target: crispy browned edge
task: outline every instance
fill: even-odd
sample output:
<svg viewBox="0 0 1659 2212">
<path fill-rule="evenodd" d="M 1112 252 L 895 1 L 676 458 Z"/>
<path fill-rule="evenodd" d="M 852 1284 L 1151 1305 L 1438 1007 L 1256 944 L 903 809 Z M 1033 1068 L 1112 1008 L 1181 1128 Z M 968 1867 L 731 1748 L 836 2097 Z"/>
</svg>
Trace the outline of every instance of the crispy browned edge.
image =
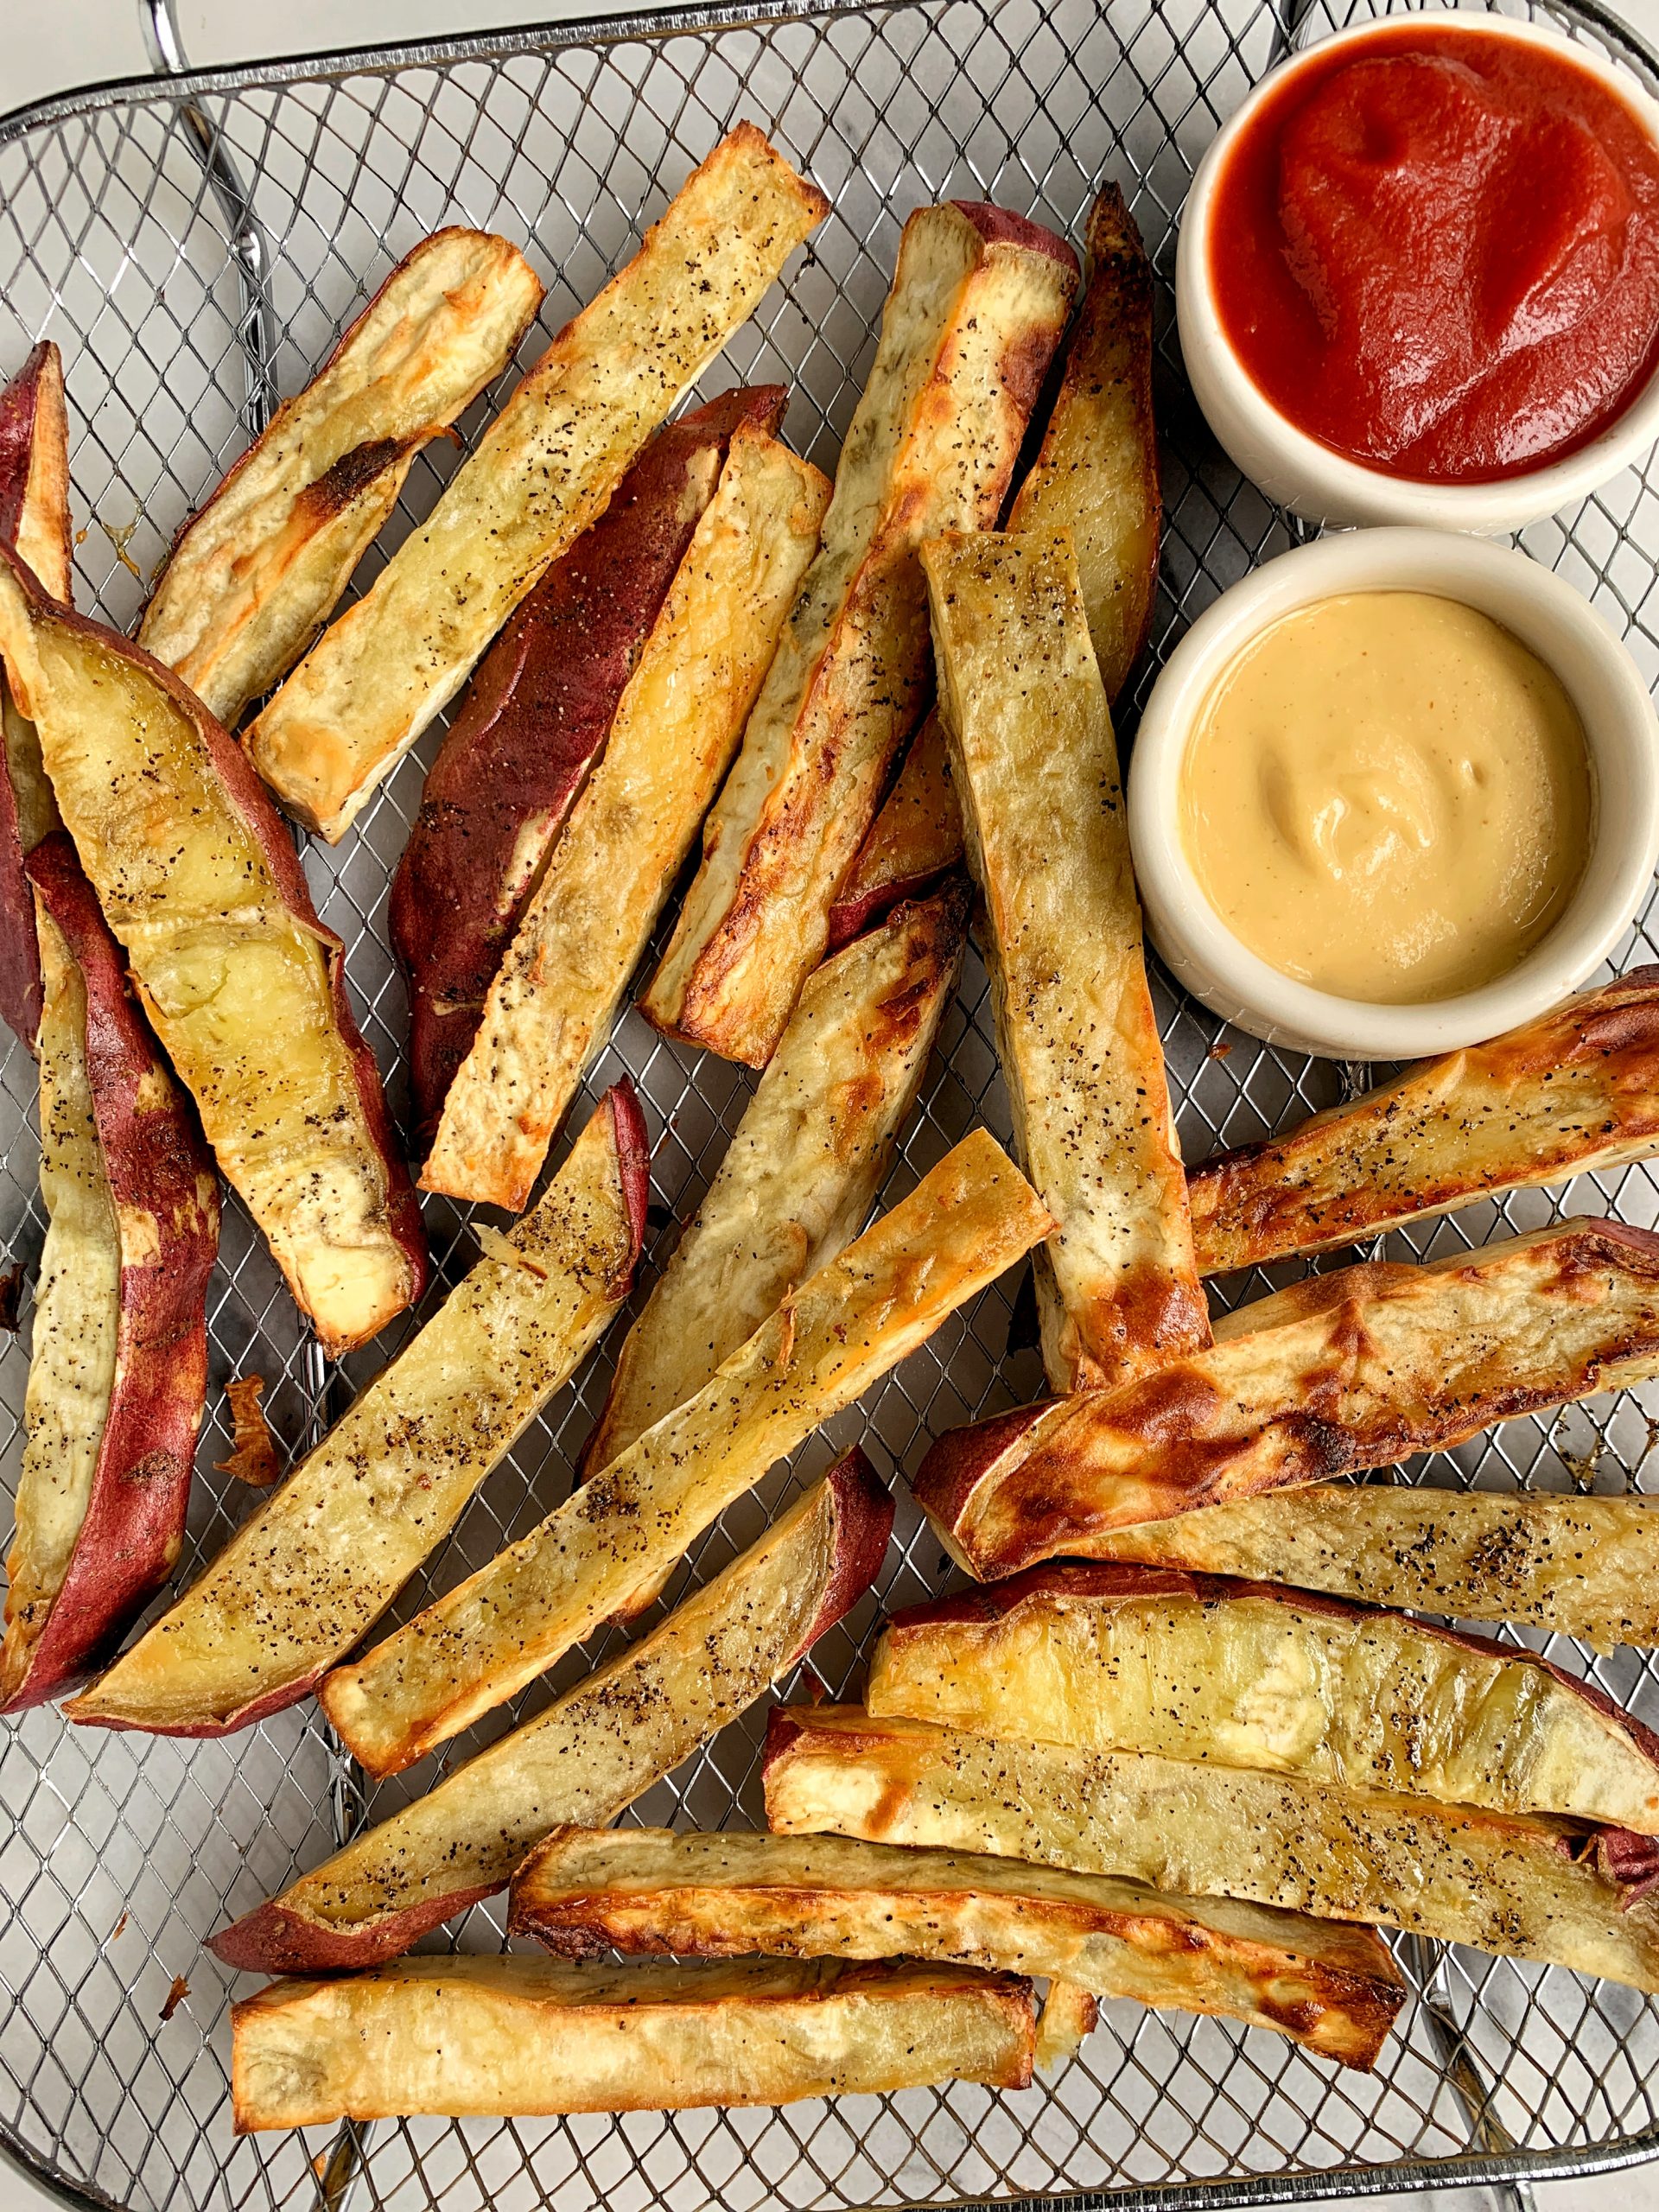
<svg viewBox="0 0 1659 2212">
<path fill-rule="evenodd" d="M 1218 1153 L 1188 1172 L 1189 1197 L 1200 1267 L 1206 1273 L 1230 1271 L 1295 1254 L 1339 1249 L 1394 1224 L 1457 1207 L 1533 1180 L 1536 1162 L 1516 1160 L 1515 1176 L 1473 1181 L 1440 1173 L 1425 1160 L 1408 1205 L 1382 1205 L 1363 1180 L 1323 1197 L 1315 1210 L 1306 1190 L 1286 1178 L 1300 1151 L 1327 1127 L 1385 1103 L 1393 1084 L 1299 1122 L 1287 1132 Z M 1583 1144 L 1551 1161 L 1548 1180 L 1564 1180 L 1609 1144 L 1620 1147 L 1648 1141 L 1659 1149 L 1659 965 L 1648 964 L 1571 998 L 1540 1018 L 1484 1043 L 1409 1071 L 1405 1081 L 1458 1061 L 1478 1063 L 1500 1084 L 1548 1084 L 1564 1069 L 1599 1063 L 1618 1104 L 1582 1130 Z"/>
<path fill-rule="evenodd" d="M 914 1496 L 941 1530 L 951 1533 L 981 1482 L 1014 1477 L 1032 1454 L 1027 1433 L 1065 1400 L 1049 1399 L 947 1432 L 931 1446 L 911 1484 Z M 1310 1482 L 1404 1459 L 1418 1450 L 1448 1448 L 1498 1421 L 1561 1402 L 1557 1395 L 1518 1381 L 1474 1407 L 1448 1408 L 1446 1421 L 1425 1435 L 1399 1424 L 1372 1448 L 1335 1423 L 1310 1413 L 1301 1424 L 1305 1464 L 1291 1480 Z M 1192 1370 L 1201 1351 L 1122 1389 L 1100 1394 L 1101 1404 L 1122 1408 L 1122 1427 L 1142 1431 L 1149 1459 L 1182 1448 L 1187 1408 L 1209 1388 Z M 1659 1233 L 1610 1219 L 1577 1219 L 1546 1233 L 1558 1246 L 1563 1282 L 1611 1257 L 1619 1267 L 1659 1278 Z M 1370 1282 L 1417 1271 L 1387 1262 L 1364 1262 L 1306 1279 L 1274 1295 L 1275 1322 L 1338 1306 Z M 1037 1524 L 1052 1517 L 1046 1507 L 1034 1515 L 1030 1544 L 1017 1559 L 978 1561 L 972 1571 L 987 1580 L 1014 1573 L 1065 1549 L 1064 1538 L 1045 1535 Z M 1471 1253 L 1462 1265 L 1473 1268 L 1494 1247 Z M 1207 1502 L 1195 1489 L 1192 1504 Z"/>
<path fill-rule="evenodd" d="M 658 1929 L 646 1931 L 629 1909 L 617 1916 L 606 1890 L 569 1891 L 555 1898 L 532 1895 L 541 1861 L 574 1829 L 556 1830 L 523 1861 L 512 1881 L 507 1933 L 531 1937 L 554 1955 L 574 1961 L 597 1959 L 615 1948 L 628 1954 L 677 1953 L 680 1956 L 736 1956 L 766 1948 L 760 1940 L 723 1939 L 711 1930 L 698 1931 L 664 1910 Z M 1267 1974 L 1254 1978 L 1259 2010 L 1287 2034 L 1347 2068 L 1370 2070 L 1409 1992 L 1381 1936 L 1362 1923 L 1322 1923 L 1322 1928 L 1351 1954 L 1345 1963 L 1329 1959 L 1308 1967 L 1347 2024 L 1351 2037 L 1343 2049 L 1319 2043 L 1312 2033 L 1322 2009 L 1304 2000 L 1280 2000 Z M 1045 1893 L 1039 1909 L 1084 1931 L 1109 1924 L 1109 1912 L 1086 1899 L 1067 1901 Z M 799 1732 L 788 1707 L 774 1707 L 769 1713 L 764 1758 Z M 1011 1897 L 1023 1861 L 999 1861 L 999 1897 Z M 1155 1915 L 1165 1902 L 1185 1910 L 1188 1899 L 1165 1900 L 1154 1889 L 1142 1887 L 1147 1915 Z M 965 1881 L 948 1889 L 912 1892 L 918 1902 L 973 1892 Z M 915 1847 L 917 1861 L 976 1855 Z M 817 1891 L 789 1885 L 805 1916 Z M 1170 1955 L 1202 1942 L 1172 1931 Z M 1359 1956 L 1362 1943 L 1375 1950 L 1369 1972 Z M 632 1888 L 621 1893 L 626 1906 L 641 1894 Z M 1035 1871 L 1064 1878 L 1064 1870 L 1051 1867 Z"/>
</svg>

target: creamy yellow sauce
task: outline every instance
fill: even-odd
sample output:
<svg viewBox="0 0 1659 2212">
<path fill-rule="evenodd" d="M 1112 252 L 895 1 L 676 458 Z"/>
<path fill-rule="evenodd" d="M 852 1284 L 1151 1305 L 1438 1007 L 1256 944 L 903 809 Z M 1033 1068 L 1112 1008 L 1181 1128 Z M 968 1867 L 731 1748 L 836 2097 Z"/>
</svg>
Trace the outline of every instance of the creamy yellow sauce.
<svg viewBox="0 0 1659 2212">
<path fill-rule="evenodd" d="M 1245 944 L 1283 974 L 1335 995 L 1387 1004 L 1430 1002 L 1478 988 L 1508 973 L 1560 916 L 1589 855 L 1593 802 L 1591 770 L 1579 715 L 1555 675 L 1504 627 L 1465 605 L 1421 593 L 1382 591 L 1336 596 L 1281 619 L 1231 663 L 1206 701 L 1184 765 L 1181 830 L 1190 861 L 1214 910 Z"/>
</svg>

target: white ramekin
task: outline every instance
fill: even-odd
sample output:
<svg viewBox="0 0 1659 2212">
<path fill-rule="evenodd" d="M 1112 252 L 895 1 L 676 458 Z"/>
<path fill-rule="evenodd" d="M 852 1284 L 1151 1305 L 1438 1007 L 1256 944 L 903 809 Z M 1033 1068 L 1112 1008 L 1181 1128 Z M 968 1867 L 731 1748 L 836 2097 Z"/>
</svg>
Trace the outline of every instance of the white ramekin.
<svg viewBox="0 0 1659 2212">
<path fill-rule="evenodd" d="M 1225 593 L 1200 616 L 1169 658 L 1150 696 L 1133 749 L 1127 810 L 1134 861 L 1151 938 L 1179 982 L 1222 1018 L 1267 1042 L 1348 1060 L 1408 1060 L 1485 1040 L 1544 1012 L 1584 982 L 1618 945 L 1649 887 L 1659 857 L 1659 721 L 1635 662 L 1603 619 L 1570 585 L 1522 554 L 1471 537 L 1429 530 L 1387 529 L 1329 537 L 1272 560 Z M 1586 734 L 1593 782 L 1591 852 L 1576 893 L 1557 924 L 1510 974 L 1482 989 L 1422 1006 L 1370 1004 L 1327 994 L 1283 975 L 1243 945 L 1211 906 L 1187 857 L 1179 823 L 1184 766 L 1192 733 L 1216 682 L 1241 650 L 1276 619 L 1335 594 L 1404 588 L 1459 601 L 1503 624 L 1555 672 L 1577 708 Z"/>
<path fill-rule="evenodd" d="M 1656 375 L 1621 416 L 1592 442 L 1557 462 L 1497 482 L 1439 486 L 1400 479 L 1343 457 L 1300 430 L 1270 403 L 1249 376 L 1224 334 L 1210 283 L 1209 234 L 1217 183 L 1230 149 L 1263 101 L 1306 62 L 1346 45 L 1413 34 L 1448 22 L 1478 35 L 1505 38 L 1565 54 L 1618 96 L 1659 143 L 1659 106 L 1630 73 L 1589 47 L 1544 26 L 1471 10 L 1427 16 L 1416 14 L 1363 23 L 1302 50 L 1262 79 L 1213 140 L 1195 175 L 1183 209 L 1177 254 L 1176 298 L 1179 340 L 1192 389 L 1216 437 L 1239 469 L 1273 500 L 1312 520 L 1343 524 L 1414 524 L 1489 535 L 1516 531 L 1583 499 L 1647 452 L 1659 438 L 1659 375 Z"/>
</svg>

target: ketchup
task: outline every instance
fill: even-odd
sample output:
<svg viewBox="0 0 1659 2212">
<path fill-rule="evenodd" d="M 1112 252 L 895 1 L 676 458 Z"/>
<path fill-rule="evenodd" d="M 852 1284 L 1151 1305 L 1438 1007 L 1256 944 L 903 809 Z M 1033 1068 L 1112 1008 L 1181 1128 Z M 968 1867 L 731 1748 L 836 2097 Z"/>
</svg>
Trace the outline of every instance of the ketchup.
<svg viewBox="0 0 1659 2212">
<path fill-rule="evenodd" d="M 1440 24 L 1383 30 L 1294 67 L 1230 149 L 1212 200 L 1209 272 L 1224 330 L 1252 380 L 1281 413 L 1336 452 L 1399 477 L 1442 483 L 1491 481 L 1534 469 L 1588 443 L 1633 401 L 1659 363 L 1659 150 L 1632 109 L 1573 60 L 1510 36 Z"/>
</svg>

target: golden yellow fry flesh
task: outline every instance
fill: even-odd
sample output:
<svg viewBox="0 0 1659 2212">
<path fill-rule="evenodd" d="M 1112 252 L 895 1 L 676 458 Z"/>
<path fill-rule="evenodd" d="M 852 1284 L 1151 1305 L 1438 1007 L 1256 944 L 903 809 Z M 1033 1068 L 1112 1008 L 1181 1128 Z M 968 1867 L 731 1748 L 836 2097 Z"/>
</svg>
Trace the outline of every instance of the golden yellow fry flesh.
<svg viewBox="0 0 1659 2212">
<path fill-rule="evenodd" d="M 420 1179 L 424 1188 L 517 1210 L 524 1205 L 584 1071 L 604 1046 L 651 931 L 734 753 L 800 579 L 815 550 L 830 486 L 818 472 L 766 434 L 743 425 L 734 433 L 724 468 L 620 702 L 601 755 L 555 846 L 542 879 L 489 987 L 478 1033 L 445 1097 L 438 1129 Z"/>
<path fill-rule="evenodd" d="M 367 594 L 332 626 L 250 728 L 247 743 L 255 766 L 298 820 L 338 842 L 377 785 L 458 690 L 496 632 L 546 569 L 601 512 L 633 456 L 759 303 L 793 251 L 828 211 L 828 202 L 747 123 L 739 125 L 691 175 L 632 259 L 561 334 L 502 409 L 423 526 L 404 542 Z"/>
<path fill-rule="evenodd" d="M 802 2098 L 870 2094 L 963 2079 L 1009 2088 L 1028 2086 L 1036 2054 L 1036 2003 L 1028 1981 L 951 1966 L 747 1961 L 693 1966 L 591 1967 L 529 1956 L 414 1959 L 341 1980 L 278 1982 L 233 2007 L 232 2094 L 236 2132 L 421 2114 L 518 2116 L 781 2104 Z"/>
<path fill-rule="evenodd" d="M 910 1115 L 958 970 L 965 933 L 966 892 L 957 886 L 889 917 L 815 970 L 726 1151 L 714 1180 L 628 1332 L 602 1414 L 583 1452 L 584 1470 L 594 1473 L 629 1448 L 647 1428 L 688 1401 L 779 1305 L 861 1230 L 891 1161 L 899 1131 Z"/>
<path fill-rule="evenodd" d="M 641 1234 L 623 1184 L 611 1103 L 603 1101 L 536 1209 L 485 1253 L 404 1350 L 366 1386 L 334 1428 L 241 1527 L 187 1592 L 72 1707 L 73 1719 L 170 1732 L 218 1734 L 297 1699 L 361 1637 L 454 1523 L 479 1484 L 584 1356 L 626 1297 Z"/>
<path fill-rule="evenodd" d="M 1395 1613 L 1282 1587 L 1135 1564 L 1082 1562 L 1045 1567 L 1012 1582 L 901 1611 L 885 1625 L 871 1658 L 866 1702 L 873 1715 L 914 1717 L 992 1737 L 1008 1733 L 1013 1715 L 1023 1736 L 1084 1750 L 1144 1751 L 1516 1813 L 1548 1812 L 1641 1834 L 1659 1834 L 1659 1738 L 1580 1684 L 1524 1651 Z"/>
<path fill-rule="evenodd" d="M 855 1452 L 792 1505 L 760 1541 L 652 1630 L 524 1724 L 507 1734 L 211 1940 L 211 1948 L 229 1964 L 254 1970 L 304 1971 L 356 1967 L 399 1955 L 430 1929 L 506 1885 L 524 1856 L 556 1825 L 606 1823 L 743 1711 L 863 1593 L 878 1568 L 891 1525 L 892 1503 Z"/>
<path fill-rule="evenodd" d="M 1278 1582 L 1362 1601 L 1444 1614 L 1460 1620 L 1508 1621 L 1580 1638 L 1605 1652 L 1622 1645 L 1659 1646 L 1659 1497 L 1590 1497 L 1537 1491 L 1452 1491 L 1397 1482 L 1360 1485 L 1316 1484 L 1205 1508 L 1162 1521 L 1115 1530 L 1102 1539 L 1096 1555 Z"/>
<path fill-rule="evenodd" d="M 456 418 L 508 362 L 540 305 L 543 289 L 523 254 L 503 238 L 451 226 L 424 239 L 398 263 L 306 388 L 287 402 L 177 537 L 143 617 L 138 642 L 181 676 L 220 720 L 233 727 L 247 703 L 279 680 L 308 645 L 346 587 L 358 560 L 391 512 L 416 451 Z"/>
<path fill-rule="evenodd" d="M 1209 1343 L 1208 1312 L 1192 1249 L 1185 1178 L 1174 1136 L 1161 1045 L 1149 991 L 1115 737 L 1068 533 L 944 535 L 923 547 L 938 671 L 940 707 L 970 863 L 983 895 L 999 1045 L 1021 1160 L 1059 1224 L 1037 1268 L 1045 1361 L 1052 1387 L 1060 1390 L 1116 1387 Z"/>
<path fill-rule="evenodd" d="M 359 1760 L 376 1772 L 397 1770 L 512 1695 L 612 1615 L 635 1607 L 700 1532 L 776 1462 L 932 1335 L 943 1320 L 1033 1246 L 1050 1221 L 1027 1183 L 988 1133 L 975 1130 L 908 1196 L 814 1276 L 739 1348 L 698 1394 L 576 1491 L 543 1522 L 353 1664 L 336 1669 L 321 1693 L 331 1721 Z"/>
</svg>

